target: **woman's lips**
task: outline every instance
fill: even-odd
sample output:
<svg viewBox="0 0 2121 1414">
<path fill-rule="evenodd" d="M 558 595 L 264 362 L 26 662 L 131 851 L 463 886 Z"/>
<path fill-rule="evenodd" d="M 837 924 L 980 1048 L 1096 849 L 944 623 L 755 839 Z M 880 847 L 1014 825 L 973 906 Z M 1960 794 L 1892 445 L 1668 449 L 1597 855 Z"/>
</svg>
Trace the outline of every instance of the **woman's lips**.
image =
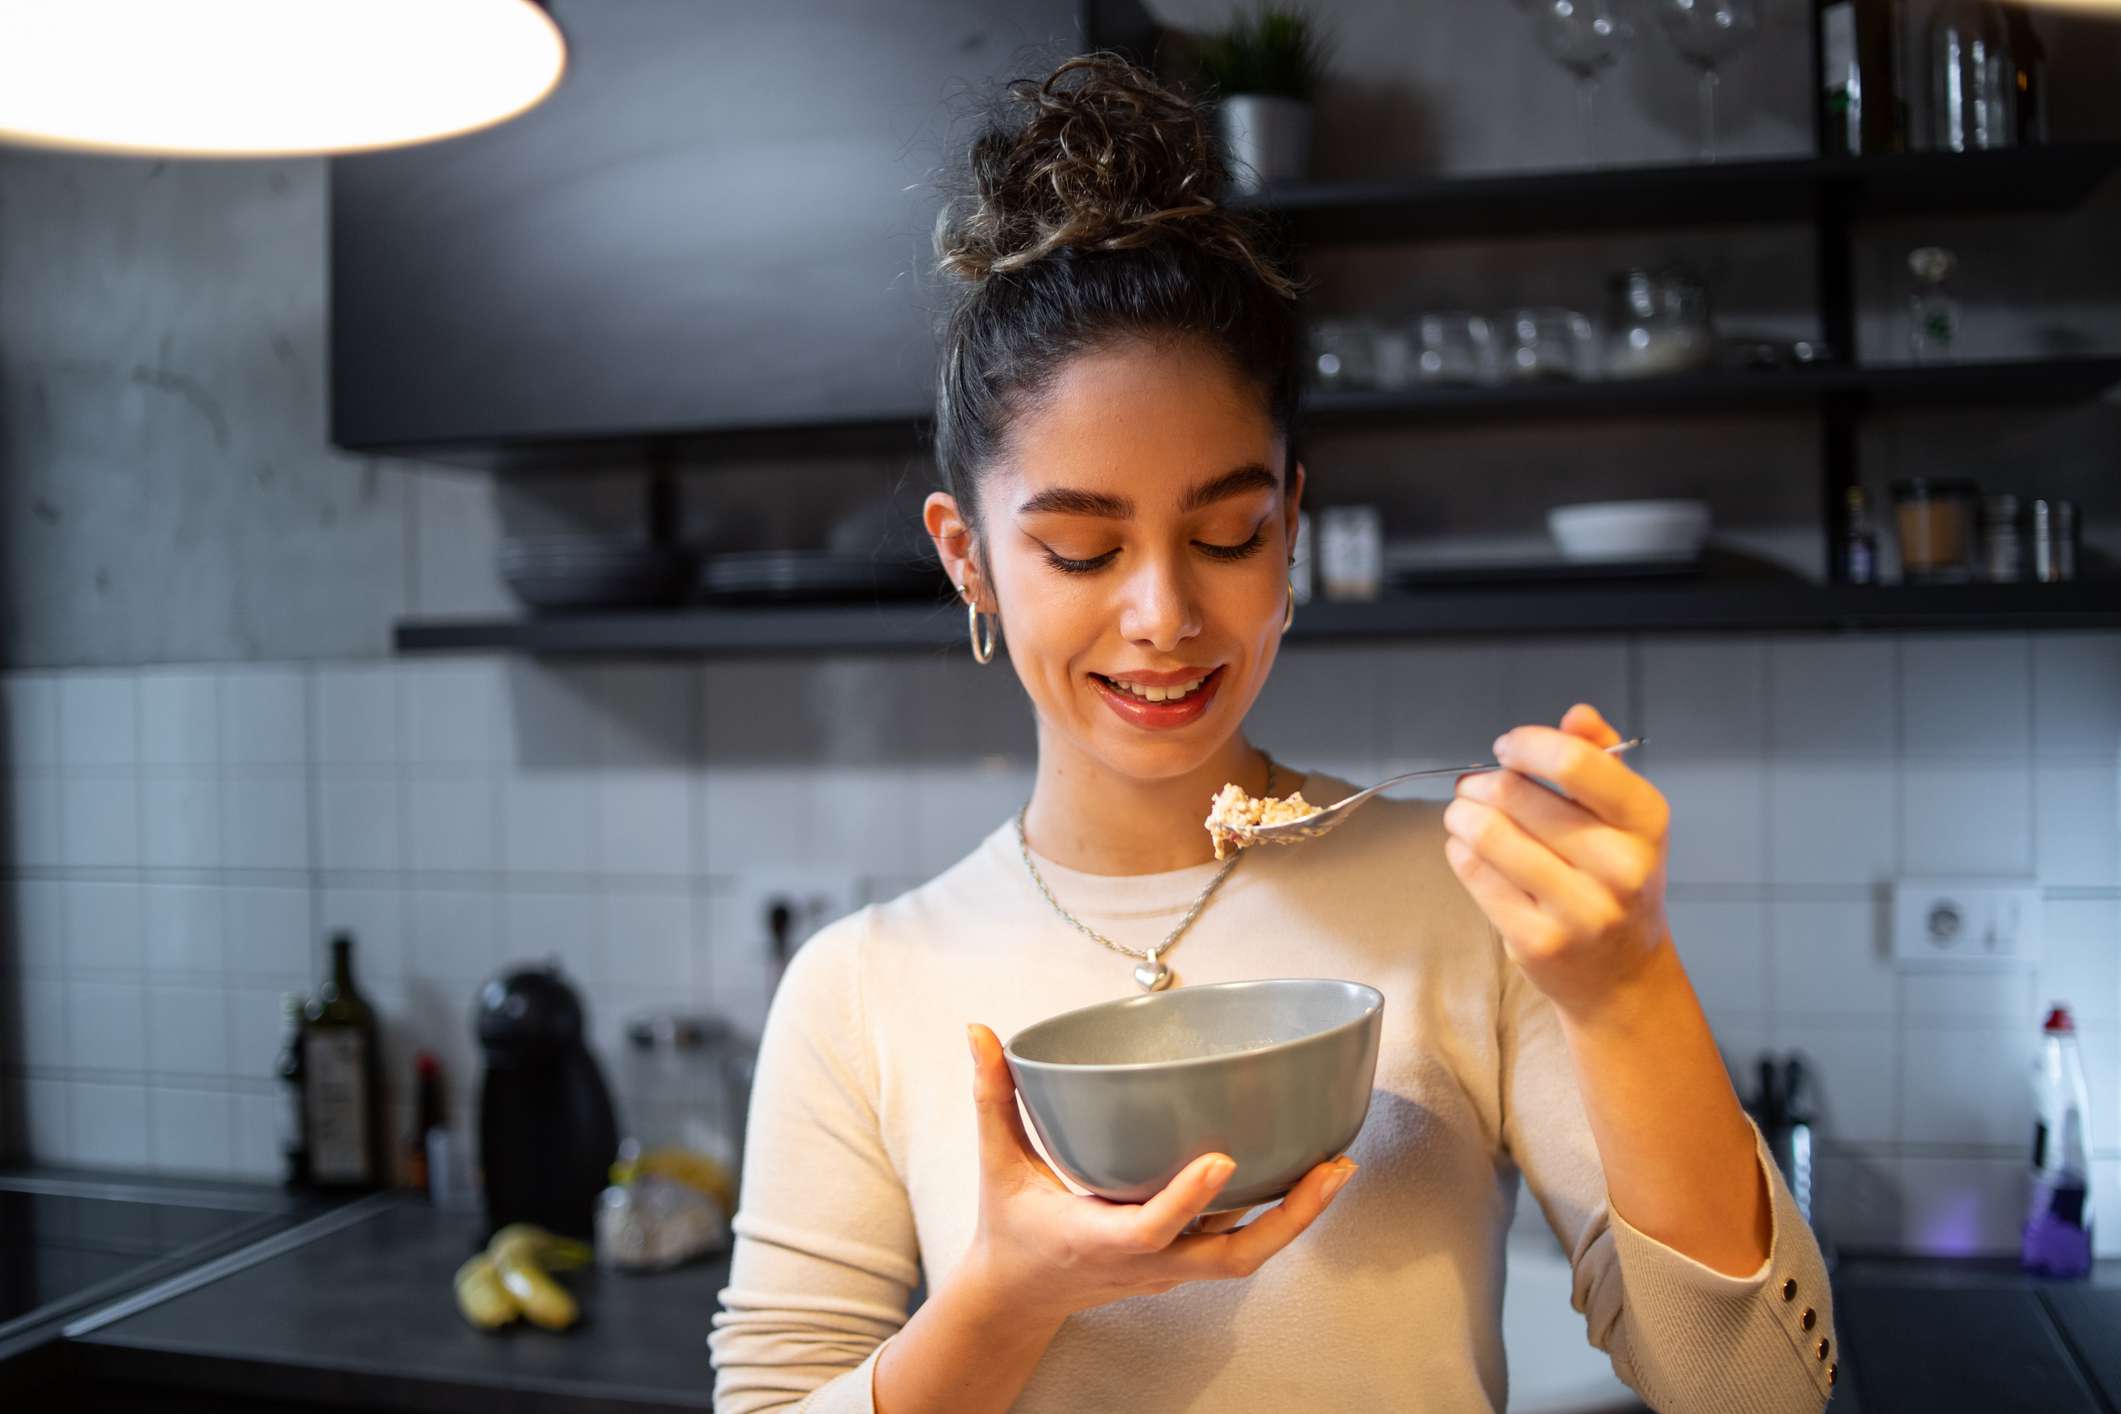
<svg viewBox="0 0 2121 1414">
<path fill-rule="evenodd" d="M 1203 716 L 1219 688 L 1225 670 L 1219 666 L 1207 675 L 1200 688 L 1175 701 L 1152 703 L 1114 686 L 1102 676 L 1093 673 L 1090 680 L 1104 702 L 1120 717 L 1131 724 L 1149 730 L 1167 730 L 1185 726 Z"/>
</svg>

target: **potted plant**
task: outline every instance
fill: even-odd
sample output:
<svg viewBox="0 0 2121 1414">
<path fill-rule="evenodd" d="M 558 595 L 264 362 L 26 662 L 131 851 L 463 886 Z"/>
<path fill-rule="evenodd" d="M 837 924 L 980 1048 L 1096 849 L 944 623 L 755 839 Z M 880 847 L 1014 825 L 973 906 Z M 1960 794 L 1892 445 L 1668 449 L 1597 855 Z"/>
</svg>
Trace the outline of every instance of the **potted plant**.
<svg viewBox="0 0 2121 1414">
<path fill-rule="evenodd" d="M 1302 180 L 1308 173 L 1312 126 L 1312 100 L 1324 69 L 1324 45 L 1308 13 L 1264 0 L 1254 12 L 1239 12 L 1227 29 L 1204 38 L 1197 51 L 1201 77 L 1213 95 L 1220 132 L 1230 163 L 1233 189 L 1255 193 L 1271 185 Z"/>
</svg>

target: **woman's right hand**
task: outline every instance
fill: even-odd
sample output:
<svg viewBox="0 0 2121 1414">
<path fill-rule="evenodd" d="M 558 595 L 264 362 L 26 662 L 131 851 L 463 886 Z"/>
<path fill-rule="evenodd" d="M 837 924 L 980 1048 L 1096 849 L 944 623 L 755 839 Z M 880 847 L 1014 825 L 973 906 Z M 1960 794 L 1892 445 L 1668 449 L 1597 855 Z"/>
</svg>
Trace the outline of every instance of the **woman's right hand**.
<svg viewBox="0 0 2121 1414">
<path fill-rule="evenodd" d="M 1227 1182 L 1236 1165 L 1228 1156 L 1211 1153 L 1195 1159 L 1160 1192 L 1142 1204 L 1125 1204 L 1072 1194 L 1037 1154 L 1022 1123 L 1011 1073 L 998 1038 L 985 1026 L 970 1026 L 981 1167 L 979 1226 L 962 1274 L 981 1284 L 988 1299 L 1013 1312 L 1061 1320 L 1075 1312 L 1139 1295 L 1162 1293 L 1186 1281 L 1248 1277 L 1305 1230 L 1319 1216 L 1358 1166 L 1344 1156 L 1311 1169 L 1279 1203 L 1240 1229 L 1226 1230 L 1238 1215 L 1208 1220 L 1204 1231 L 1187 1230 Z"/>
</svg>

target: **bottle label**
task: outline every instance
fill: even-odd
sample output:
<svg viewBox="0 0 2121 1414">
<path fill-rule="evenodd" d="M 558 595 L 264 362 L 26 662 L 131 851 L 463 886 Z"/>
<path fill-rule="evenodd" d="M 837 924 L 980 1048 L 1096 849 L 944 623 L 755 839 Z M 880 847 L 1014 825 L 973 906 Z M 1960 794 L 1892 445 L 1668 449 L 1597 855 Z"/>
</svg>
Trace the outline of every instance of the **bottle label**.
<svg viewBox="0 0 2121 1414">
<path fill-rule="evenodd" d="M 309 1124 L 309 1159 L 311 1179 L 320 1184 L 371 1182 L 364 1035 L 352 1028 L 317 1028 L 306 1037 L 304 1060 L 304 1085 Z"/>
</svg>

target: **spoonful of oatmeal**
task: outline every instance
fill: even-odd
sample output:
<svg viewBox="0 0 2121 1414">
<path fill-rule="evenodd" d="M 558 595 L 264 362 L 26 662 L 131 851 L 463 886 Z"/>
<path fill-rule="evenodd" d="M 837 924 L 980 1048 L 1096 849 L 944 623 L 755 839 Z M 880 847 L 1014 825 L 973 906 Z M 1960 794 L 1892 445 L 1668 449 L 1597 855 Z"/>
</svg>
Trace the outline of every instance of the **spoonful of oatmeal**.
<svg viewBox="0 0 2121 1414">
<path fill-rule="evenodd" d="M 1214 841 L 1216 859 L 1224 859 L 1227 845 L 1241 848 L 1260 843 L 1290 844 L 1322 837 L 1352 816 L 1363 803 L 1388 788 L 1416 779 L 1501 769 L 1496 762 L 1419 770 L 1397 775 L 1324 808 L 1306 802 L 1300 792 L 1284 798 L 1250 796 L 1239 784 L 1226 784 L 1213 800 L 1204 824 Z M 1603 749 L 1617 757 L 1643 744 L 1647 737 L 1635 737 Z"/>
</svg>

